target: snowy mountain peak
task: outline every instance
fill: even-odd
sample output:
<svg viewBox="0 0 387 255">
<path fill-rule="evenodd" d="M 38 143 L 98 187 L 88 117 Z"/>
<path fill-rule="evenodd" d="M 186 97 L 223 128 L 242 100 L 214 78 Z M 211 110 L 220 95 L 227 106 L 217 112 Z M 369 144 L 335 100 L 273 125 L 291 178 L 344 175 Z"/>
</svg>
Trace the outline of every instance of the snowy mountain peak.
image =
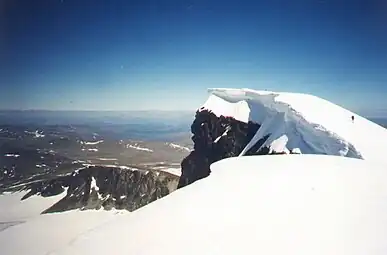
<svg viewBox="0 0 387 255">
<path fill-rule="evenodd" d="M 269 148 L 270 152 L 278 152 L 285 153 L 294 152 L 306 154 L 321 154 L 342 156 L 370 160 L 385 161 L 384 156 L 387 152 L 387 130 L 380 126 L 352 112 L 326 100 L 312 95 L 293 93 L 281 93 L 269 91 L 259 91 L 248 89 L 234 89 L 212 88 L 208 99 L 200 110 L 209 110 L 218 116 L 232 117 L 242 122 L 254 121 L 261 126 L 249 143 L 242 152 L 240 157 L 260 141 L 261 145 L 258 149 Z"/>
</svg>

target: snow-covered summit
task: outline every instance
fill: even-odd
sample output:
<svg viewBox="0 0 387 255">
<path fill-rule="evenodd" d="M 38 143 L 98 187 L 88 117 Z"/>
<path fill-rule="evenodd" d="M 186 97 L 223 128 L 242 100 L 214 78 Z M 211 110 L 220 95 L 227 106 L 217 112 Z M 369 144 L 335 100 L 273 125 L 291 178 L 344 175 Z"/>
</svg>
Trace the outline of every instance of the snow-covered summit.
<svg viewBox="0 0 387 255">
<path fill-rule="evenodd" d="M 268 91 L 259 91 L 248 89 L 230 89 L 214 88 L 209 90 L 210 96 L 201 109 L 210 110 L 218 116 L 227 116 L 243 122 L 254 121 L 261 125 L 256 134 L 240 155 L 244 154 L 261 139 L 267 138 L 260 148 L 269 147 L 271 151 L 281 152 L 298 151 L 304 154 L 322 154 L 343 156 L 370 160 L 386 161 L 385 156 L 387 152 L 387 130 L 380 126 L 352 112 L 326 100 L 312 95 L 293 93 L 280 93 Z"/>
<path fill-rule="evenodd" d="M 385 165 L 376 162 L 339 157 L 316 155 L 292 155 L 286 156 L 258 156 L 229 158 L 215 163 L 211 166 L 212 174 L 208 177 L 192 184 L 129 214 L 102 221 L 81 234 L 77 233 L 63 245 L 51 248 L 51 253 L 33 252 L 44 247 L 43 243 L 58 243 L 57 229 L 43 232 L 48 239 L 36 238 L 28 227 L 48 228 L 47 221 L 36 220 L 10 228 L 0 233 L 0 244 L 3 250 L 2 254 L 53 254 L 57 255 L 114 254 L 263 254 L 279 255 L 288 254 L 332 254 L 371 255 L 387 254 L 387 245 L 385 238 L 387 231 L 386 199 L 387 193 Z M 60 219 L 58 214 L 58 226 L 63 225 Z M 16 239 L 18 246 L 12 245 Z"/>
</svg>

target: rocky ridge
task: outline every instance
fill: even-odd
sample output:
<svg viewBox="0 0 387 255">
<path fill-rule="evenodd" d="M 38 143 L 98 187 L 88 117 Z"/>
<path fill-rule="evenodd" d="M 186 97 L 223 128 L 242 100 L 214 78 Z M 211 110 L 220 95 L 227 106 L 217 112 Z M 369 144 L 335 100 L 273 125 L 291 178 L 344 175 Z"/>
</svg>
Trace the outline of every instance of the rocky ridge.
<svg viewBox="0 0 387 255">
<path fill-rule="evenodd" d="M 226 158 L 238 156 L 251 140 L 260 127 L 260 124 L 250 121 L 247 123 L 239 121 L 232 117 L 222 116 L 218 117 L 210 110 L 202 108 L 196 112 L 195 119 L 191 126 L 192 140 L 194 143 L 194 149 L 181 163 L 182 174 L 179 181 L 178 188 L 181 188 L 205 177 L 209 176 L 210 172 L 210 165 L 215 162 Z M 286 154 L 286 152 L 278 151 L 273 151 L 268 147 L 262 146 L 270 135 L 268 134 L 256 142 L 244 155 L 247 156 L 253 155 Z"/>
<path fill-rule="evenodd" d="M 25 190 L 29 191 L 21 200 L 28 199 L 30 196 L 37 195 L 45 197 L 54 196 L 66 192 L 65 196 L 51 207 L 46 209 L 43 213 L 58 212 L 75 209 L 102 209 L 109 210 L 113 208 L 132 211 L 168 194 L 176 189 L 179 177 L 172 174 L 160 171 L 146 171 L 134 169 L 125 169 L 110 167 L 90 166 L 73 172 L 73 173 L 48 180 L 38 181 L 21 187 L 20 190 Z"/>
</svg>

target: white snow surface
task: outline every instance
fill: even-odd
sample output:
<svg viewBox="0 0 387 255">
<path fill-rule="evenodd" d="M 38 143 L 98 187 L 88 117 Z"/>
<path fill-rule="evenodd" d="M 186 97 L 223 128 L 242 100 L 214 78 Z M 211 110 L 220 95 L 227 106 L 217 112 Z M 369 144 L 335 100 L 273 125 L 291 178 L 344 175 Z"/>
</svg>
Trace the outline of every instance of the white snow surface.
<svg viewBox="0 0 387 255">
<path fill-rule="evenodd" d="M 98 192 L 99 191 L 99 187 L 97 185 L 96 181 L 94 177 L 92 177 L 91 185 L 90 190 L 90 194 L 92 192 L 92 188 L 93 189 Z"/>
<path fill-rule="evenodd" d="M 77 224 L 69 224 L 64 230 L 56 224 L 62 224 L 61 216 L 51 215 L 45 218 L 37 218 L 33 225 L 23 224 L 9 228 L 0 233 L 0 244 L 2 248 L 2 254 L 47 254 L 34 252 L 46 248 L 50 255 L 121 254 L 204 254 L 265 254 L 278 255 L 289 254 L 308 255 L 312 254 L 369 255 L 383 255 L 387 253 L 387 243 L 385 239 L 387 232 L 387 186 L 385 182 L 387 175 L 385 165 L 378 162 L 341 157 L 318 155 L 290 155 L 286 156 L 257 156 L 229 158 L 212 164 L 211 175 L 133 212 L 128 215 L 121 215 L 103 224 L 99 223 L 82 234 L 70 238 L 66 236 L 64 241 L 56 240 L 65 232 L 83 222 L 83 217 L 78 215 L 76 219 Z M 51 228 L 55 228 L 58 235 L 47 235 L 54 232 Z"/>
<path fill-rule="evenodd" d="M 18 154 L 17 154 L 8 153 L 3 155 L 6 157 L 13 157 L 17 158 L 21 156 Z"/>
<path fill-rule="evenodd" d="M 46 136 L 43 134 L 43 131 L 35 130 L 34 132 L 26 131 L 24 131 L 25 133 L 34 135 L 36 139 L 37 138 L 42 138 Z"/>
<path fill-rule="evenodd" d="M 161 168 L 154 168 L 157 169 L 159 171 L 167 172 L 177 176 L 181 176 L 181 168 L 164 167 L 159 167 Z"/>
<path fill-rule="evenodd" d="M 227 126 L 226 129 L 221 136 L 217 137 L 214 141 L 214 143 L 220 142 L 219 141 L 222 137 L 226 136 L 229 131 L 231 128 L 230 126 Z"/>
<path fill-rule="evenodd" d="M 191 150 L 187 147 L 183 146 L 173 143 L 167 143 L 171 148 L 184 150 L 190 152 Z"/>
<path fill-rule="evenodd" d="M 65 248 L 73 242 L 75 237 L 80 237 L 85 234 L 93 228 L 108 222 L 114 219 L 118 219 L 124 212 L 99 210 L 93 210 L 83 211 L 76 210 L 59 213 L 40 215 L 40 216 L 7 228 L 0 232 L 1 255 L 43 255 L 54 254 L 57 249 Z"/>
<path fill-rule="evenodd" d="M 229 116 L 244 122 L 251 120 L 262 125 L 251 142 L 240 155 L 241 156 L 260 139 L 269 134 L 271 134 L 263 146 L 267 146 L 274 150 L 282 150 L 287 151 L 297 148 L 303 154 L 317 154 L 334 155 L 386 162 L 385 156 L 387 152 L 387 130 L 380 126 L 348 110 L 321 98 L 312 95 L 293 93 L 281 93 L 266 91 L 257 91 L 249 89 L 217 89 L 209 89 L 211 94 L 202 108 L 210 110 L 218 116 Z M 350 116 L 356 117 L 353 123 Z"/>
<path fill-rule="evenodd" d="M 28 219 L 34 217 L 38 216 L 41 212 L 50 207 L 65 196 L 67 192 L 63 192 L 56 196 L 47 197 L 37 196 L 35 195 L 23 200 L 20 199 L 29 192 L 25 191 L 22 191 L 10 194 L 0 195 L 0 222 L 17 221 L 23 221 Z"/>
<path fill-rule="evenodd" d="M 82 144 L 89 145 L 96 145 L 100 143 L 103 143 L 104 141 L 105 140 L 101 140 L 97 141 L 83 141 L 79 142 Z"/>
<path fill-rule="evenodd" d="M 127 143 L 126 148 L 130 148 L 142 151 L 151 152 L 152 152 L 154 151 L 148 148 L 142 147 L 137 145 L 137 143 L 134 145 L 128 144 Z"/>
<path fill-rule="evenodd" d="M 118 159 L 114 158 L 98 158 L 98 160 L 105 161 L 115 161 Z"/>
</svg>

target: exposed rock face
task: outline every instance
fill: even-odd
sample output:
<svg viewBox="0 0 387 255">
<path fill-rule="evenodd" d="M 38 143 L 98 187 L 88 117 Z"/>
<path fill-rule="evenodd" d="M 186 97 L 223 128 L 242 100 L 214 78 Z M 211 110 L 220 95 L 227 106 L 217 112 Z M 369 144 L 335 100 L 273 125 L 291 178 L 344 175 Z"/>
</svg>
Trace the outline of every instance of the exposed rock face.
<svg viewBox="0 0 387 255">
<path fill-rule="evenodd" d="M 85 168 L 68 175 L 45 181 L 37 182 L 30 184 L 23 188 L 31 191 L 22 198 L 25 199 L 33 195 L 40 195 L 44 197 L 57 195 L 63 193 L 67 188 L 67 195 L 62 199 L 42 213 L 59 212 L 74 209 L 98 209 L 103 208 L 108 210 L 112 208 L 121 209 L 132 211 L 168 194 L 176 189 L 179 177 L 171 174 L 159 171 L 145 171 L 93 166 Z"/>
<path fill-rule="evenodd" d="M 194 150 L 181 162 L 182 174 L 180 178 L 178 188 L 183 187 L 210 174 L 210 165 L 215 162 L 222 159 L 239 155 L 252 138 L 259 128 L 260 124 L 252 122 L 246 123 L 238 121 L 231 117 L 218 117 L 210 111 L 202 109 L 196 112 L 195 120 L 191 126 L 192 138 L 194 145 Z M 256 150 L 266 141 L 262 139 L 245 154 L 247 155 L 253 155 L 261 153 Z"/>
<path fill-rule="evenodd" d="M 207 176 L 210 174 L 210 165 L 215 162 L 225 158 L 238 156 L 250 141 L 253 137 L 260 127 L 260 124 L 250 121 L 246 123 L 237 120 L 231 117 L 217 116 L 209 110 L 200 109 L 196 113 L 194 122 L 191 126 L 192 138 L 194 145 L 194 149 L 181 163 L 182 174 L 179 181 L 178 188 L 181 188 Z M 287 152 L 272 151 L 269 147 L 262 146 L 271 134 L 269 133 L 257 142 L 243 155 L 247 156 L 254 155 L 280 155 L 287 154 Z M 296 151 L 289 153 L 299 154 Z"/>
</svg>

